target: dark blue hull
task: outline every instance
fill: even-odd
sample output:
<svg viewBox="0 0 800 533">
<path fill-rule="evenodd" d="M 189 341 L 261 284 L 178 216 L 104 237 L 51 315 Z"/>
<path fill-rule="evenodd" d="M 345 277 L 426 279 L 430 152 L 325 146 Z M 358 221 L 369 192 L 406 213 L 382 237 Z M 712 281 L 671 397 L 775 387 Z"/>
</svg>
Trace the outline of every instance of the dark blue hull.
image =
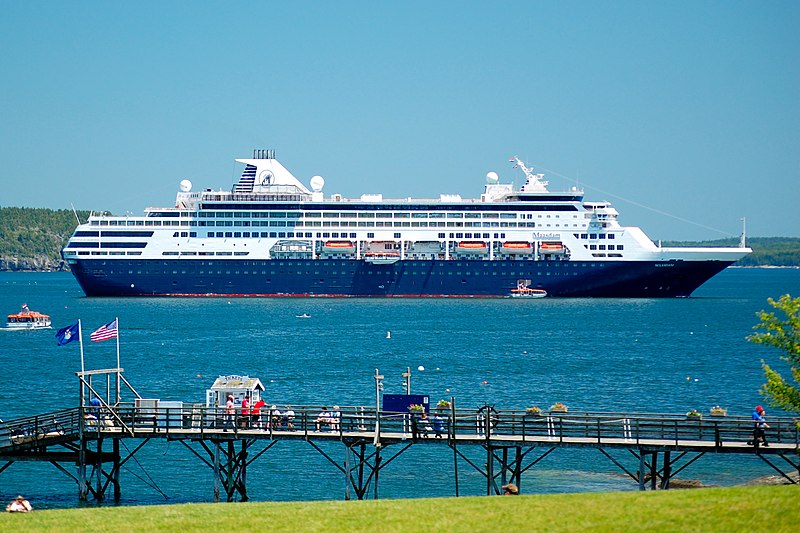
<svg viewBox="0 0 800 533">
<path fill-rule="evenodd" d="M 388 265 L 377 265 L 355 260 L 299 260 L 278 259 L 261 261 L 247 260 L 126 260 L 80 259 L 70 267 L 86 296 L 183 296 L 352 297 L 508 297 L 521 280 L 530 280 L 530 287 L 544 289 L 552 297 L 685 297 L 731 263 L 722 261 L 671 261 L 667 262 L 607 261 L 401 261 Z"/>
</svg>

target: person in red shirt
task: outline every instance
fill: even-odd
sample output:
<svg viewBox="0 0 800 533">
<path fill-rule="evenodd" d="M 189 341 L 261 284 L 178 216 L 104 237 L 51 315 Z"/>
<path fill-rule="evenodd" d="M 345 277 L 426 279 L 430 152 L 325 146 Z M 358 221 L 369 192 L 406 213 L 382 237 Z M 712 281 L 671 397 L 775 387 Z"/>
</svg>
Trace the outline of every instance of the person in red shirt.
<svg viewBox="0 0 800 533">
<path fill-rule="evenodd" d="M 266 402 L 262 399 L 259 399 L 253 406 L 251 411 L 252 423 L 253 427 L 262 427 L 260 418 L 261 416 L 261 409 L 266 406 Z"/>
<path fill-rule="evenodd" d="M 248 428 L 250 424 L 250 397 L 247 393 L 241 403 L 241 416 L 240 427 L 244 429 Z"/>
</svg>

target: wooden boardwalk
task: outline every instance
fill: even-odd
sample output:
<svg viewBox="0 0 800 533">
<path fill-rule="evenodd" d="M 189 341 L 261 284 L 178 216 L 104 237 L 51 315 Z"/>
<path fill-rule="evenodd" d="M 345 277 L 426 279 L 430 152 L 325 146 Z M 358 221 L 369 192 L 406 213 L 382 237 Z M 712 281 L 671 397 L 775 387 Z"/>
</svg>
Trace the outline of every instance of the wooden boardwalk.
<svg viewBox="0 0 800 533">
<path fill-rule="evenodd" d="M 78 483 L 80 499 L 104 499 L 107 488 L 112 486 L 115 499 L 120 500 L 120 467 L 151 439 L 166 439 L 181 442 L 202 462 L 214 470 L 214 500 L 219 500 L 222 491 L 228 501 L 247 500 L 247 467 L 279 441 L 305 441 L 342 472 L 347 482 L 346 499 L 377 496 L 380 470 L 413 445 L 447 446 L 452 450 L 454 475 L 457 495 L 459 459 L 484 474 L 487 494 L 499 494 L 501 485 L 511 481 L 521 486 L 523 473 L 560 447 L 596 448 L 643 489 L 669 488 L 669 482 L 676 474 L 707 453 L 756 455 L 791 482 L 789 473 L 799 471 L 800 435 L 796 419 L 770 417 L 769 447 L 752 445 L 753 423 L 750 417 L 733 416 L 692 418 L 671 414 L 580 412 L 547 412 L 535 416 L 523 410 L 496 411 L 490 408 L 434 410 L 428 420 L 406 413 L 376 412 L 375 408 L 359 406 L 342 407 L 337 421 L 316 426 L 321 406 L 299 406 L 292 421 L 223 414 L 223 410 L 192 406 L 181 408 L 145 408 L 123 403 L 113 406 L 105 403 L 101 409 L 87 407 L 64 410 L 6 422 L 0 425 L 0 473 L 16 461 L 48 461 Z M 344 461 L 332 457 L 324 443 L 339 442 L 344 446 Z M 126 457 L 120 455 L 120 440 L 133 439 L 139 442 Z M 486 460 L 476 461 L 464 451 L 481 447 Z M 78 464 L 77 474 L 64 467 L 66 463 Z M 623 459 L 614 454 L 617 450 L 630 451 Z M 634 464 L 625 464 L 633 456 Z"/>
</svg>

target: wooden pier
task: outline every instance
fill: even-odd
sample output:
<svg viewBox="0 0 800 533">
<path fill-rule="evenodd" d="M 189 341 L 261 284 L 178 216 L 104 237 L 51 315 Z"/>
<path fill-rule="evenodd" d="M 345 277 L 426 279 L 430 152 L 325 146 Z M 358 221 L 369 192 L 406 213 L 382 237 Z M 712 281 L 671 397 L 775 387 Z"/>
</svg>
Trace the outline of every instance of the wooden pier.
<svg viewBox="0 0 800 533">
<path fill-rule="evenodd" d="M 671 414 L 585 412 L 546 412 L 535 414 L 522 410 L 496 410 L 489 408 L 457 408 L 453 401 L 448 409 L 431 409 L 431 418 L 424 421 L 414 414 L 377 411 L 374 406 L 343 406 L 333 421 L 317 425 L 321 406 L 297 406 L 293 420 L 272 420 L 267 409 L 258 419 L 240 413 L 226 414 L 223 409 L 192 406 L 180 408 L 155 408 L 132 402 L 102 401 L 100 406 L 91 406 L 82 401 L 84 406 L 5 422 L 0 428 L 0 474 L 16 461 L 47 461 L 77 483 L 79 500 L 104 500 L 110 487 L 115 501 L 121 500 L 120 468 L 152 439 L 178 441 L 214 473 L 214 501 L 248 501 L 247 477 L 250 466 L 281 441 L 304 441 L 343 474 L 346 499 L 379 498 L 379 473 L 413 445 L 441 446 L 452 454 L 455 494 L 459 495 L 458 465 L 465 463 L 483 475 L 487 495 L 501 494 L 501 485 L 512 482 L 522 487 L 524 474 L 560 447 L 594 448 L 638 484 L 640 490 L 668 489 L 672 478 L 706 454 L 738 454 L 755 455 L 792 483 L 791 472 L 800 472 L 800 434 L 796 419 L 770 417 L 769 447 L 753 445 L 753 422 L 750 417 L 705 415 L 700 418 Z M 320 445 L 331 441 L 343 445 L 343 457 L 334 457 Z M 78 374 L 83 387 L 100 397 L 91 383 L 91 373 Z M 135 441 L 123 457 L 119 449 L 122 440 Z M 66 465 L 78 465 L 74 473 Z M 119 376 L 122 369 L 111 369 Z"/>
</svg>

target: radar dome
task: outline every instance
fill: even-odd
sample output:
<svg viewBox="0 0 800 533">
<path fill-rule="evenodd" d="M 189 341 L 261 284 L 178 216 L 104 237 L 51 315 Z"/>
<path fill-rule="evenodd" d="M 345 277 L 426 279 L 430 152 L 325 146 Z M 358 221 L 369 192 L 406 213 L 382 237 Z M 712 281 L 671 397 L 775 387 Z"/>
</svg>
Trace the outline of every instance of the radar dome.
<svg viewBox="0 0 800 533">
<path fill-rule="evenodd" d="M 490 184 L 494 184 L 498 183 L 499 179 L 499 177 L 497 173 L 492 171 L 488 173 L 487 172 L 486 179 L 487 183 Z"/>
<path fill-rule="evenodd" d="M 185 179 L 180 182 L 180 190 L 183 192 L 188 192 L 192 189 L 192 184 L 190 180 L 186 179 Z"/>
<path fill-rule="evenodd" d="M 311 186 L 314 191 L 316 192 L 320 192 L 324 186 L 325 181 L 324 181 L 323 177 L 322 177 L 318 175 L 317 176 L 313 176 L 310 181 Z"/>
</svg>

